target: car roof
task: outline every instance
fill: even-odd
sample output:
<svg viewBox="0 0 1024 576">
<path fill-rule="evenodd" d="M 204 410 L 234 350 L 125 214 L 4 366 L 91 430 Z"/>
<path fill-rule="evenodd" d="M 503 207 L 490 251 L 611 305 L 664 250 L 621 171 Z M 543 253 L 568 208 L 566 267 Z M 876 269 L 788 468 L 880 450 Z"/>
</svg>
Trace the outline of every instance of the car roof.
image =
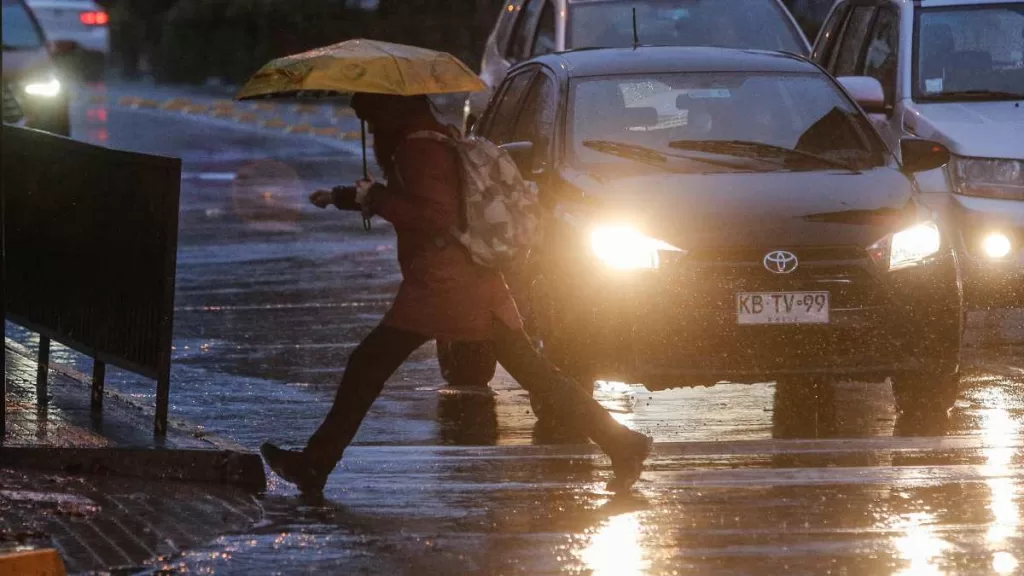
<svg viewBox="0 0 1024 576">
<path fill-rule="evenodd" d="M 801 56 L 789 53 L 755 50 L 710 47 L 662 46 L 642 46 L 635 48 L 608 48 L 582 49 L 543 56 L 530 61 L 543 63 L 554 69 L 563 69 L 571 77 L 630 74 L 688 72 L 821 72 L 816 66 Z"/>
</svg>

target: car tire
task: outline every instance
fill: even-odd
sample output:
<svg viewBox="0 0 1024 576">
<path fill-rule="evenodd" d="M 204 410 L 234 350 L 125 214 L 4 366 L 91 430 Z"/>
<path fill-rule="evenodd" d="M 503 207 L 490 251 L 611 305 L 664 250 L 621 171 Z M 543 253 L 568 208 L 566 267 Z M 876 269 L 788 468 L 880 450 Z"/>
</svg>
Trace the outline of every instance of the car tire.
<svg viewBox="0 0 1024 576">
<path fill-rule="evenodd" d="M 81 65 L 82 76 L 85 81 L 91 83 L 99 82 L 105 79 L 106 71 L 106 60 L 104 55 L 99 53 L 88 53 L 83 55 Z"/>
<path fill-rule="evenodd" d="M 554 295 L 550 291 L 543 276 L 537 276 L 529 283 L 529 316 L 527 320 L 527 330 L 533 339 L 538 342 L 541 353 L 561 371 L 577 382 L 586 393 L 593 395 L 595 390 L 596 372 L 593 361 L 588 358 L 581 345 L 569 336 L 571 332 L 564 319 Z"/>
<path fill-rule="evenodd" d="M 911 373 L 895 378 L 892 383 L 894 397 L 897 405 L 905 417 L 943 415 L 947 414 L 953 407 L 959 394 L 960 382 L 960 374 L 958 370 L 951 372 L 927 372 Z"/>
<path fill-rule="evenodd" d="M 486 388 L 495 375 L 497 363 L 496 356 L 491 342 L 444 341 L 440 339 L 437 343 L 437 359 L 443 378 L 449 386 L 465 388 Z"/>
</svg>

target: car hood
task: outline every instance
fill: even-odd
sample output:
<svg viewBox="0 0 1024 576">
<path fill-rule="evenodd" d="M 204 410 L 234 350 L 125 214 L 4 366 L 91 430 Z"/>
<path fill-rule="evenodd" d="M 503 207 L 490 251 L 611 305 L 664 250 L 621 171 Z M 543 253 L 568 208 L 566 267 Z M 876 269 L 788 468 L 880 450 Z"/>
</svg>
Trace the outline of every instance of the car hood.
<svg viewBox="0 0 1024 576">
<path fill-rule="evenodd" d="M 963 156 L 1024 159 L 1024 101 L 1002 101 L 998 102 L 975 102 L 916 104 L 908 109 L 904 117 L 904 124 L 913 133 L 921 137 L 935 140 L 943 143 L 955 154 Z"/>
<path fill-rule="evenodd" d="M 902 173 L 890 168 L 879 168 L 858 173 L 816 171 L 808 172 L 695 174 L 661 174 L 608 180 L 581 173 L 563 173 L 565 179 L 582 192 L 587 205 L 598 221 L 629 224 L 653 236 L 685 249 L 746 248 L 821 246 L 868 246 L 887 235 L 928 216 L 914 199 L 912 184 Z"/>
<path fill-rule="evenodd" d="M 2 58 L 2 79 L 6 82 L 23 80 L 36 74 L 42 74 L 52 71 L 53 67 L 49 54 L 45 48 L 27 50 L 4 50 Z"/>
</svg>

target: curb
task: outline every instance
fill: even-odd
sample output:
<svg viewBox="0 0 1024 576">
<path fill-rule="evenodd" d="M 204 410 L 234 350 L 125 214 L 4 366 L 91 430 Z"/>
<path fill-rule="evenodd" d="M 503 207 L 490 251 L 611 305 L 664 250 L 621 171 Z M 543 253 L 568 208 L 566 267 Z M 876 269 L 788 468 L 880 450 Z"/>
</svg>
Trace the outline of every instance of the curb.
<svg viewBox="0 0 1024 576">
<path fill-rule="evenodd" d="M 66 473 L 137 478 L 147 480 L 211 483 L 237 487 L 253 493 L 263 492 L 266 488 L 266 477 L 261 457 L 257 454 L 218 450 L 135 448 L 71 448 L 37 447 L 0 447 L 0 460 L 5 467 L 55 471 Z"/>
<path fill-rule="evenodd" d="M 55 549 L 43 549 L 39 550 L 24 551 L 9 553 L 0 553 L 0 576 L 62 576 L 66 574 L 65 566 L 61 557 Z"/>
</svg>

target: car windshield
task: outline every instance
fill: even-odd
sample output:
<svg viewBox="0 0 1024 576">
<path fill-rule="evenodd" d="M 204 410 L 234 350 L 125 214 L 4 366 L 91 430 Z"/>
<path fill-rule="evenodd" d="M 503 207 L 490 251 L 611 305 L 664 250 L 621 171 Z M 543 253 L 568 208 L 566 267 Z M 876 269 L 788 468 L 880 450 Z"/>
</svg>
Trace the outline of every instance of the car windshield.
<svg viewBox="0 0 1024 576">
<path fill-rule="evenodd" d="M 918 101 L 956 101 L 986 99 L 1024 99 L 1024 3 L 1014 3 L 922 10 L 918 16 L 915 53 L 916 63 L 914 95 Z"/>
<path fill-rule="evenodd" d="M 816 73 L 674 73 L 580 78 L 572 84 L 568 133 L 570 163 L 586 169 L 611 168 L 628 171 L 631 164 L 656 164 L 672 170 L 708 172 L 728 170 L 765 171 L 840 168 L 856 169 L 884 164 L 885 148 L 864 117 L 828 78 Z"/>
<path fill-rule="evenodd" d="M 33 49 L 41 47 L 43 43 L 43 38 L 31 18 L 26 9 L 21 3 L 14 0 L 3 0 L 2 17 L 2 42 L 4 50 Z"/>
<path fill-rule="evenodd" d="M 632 10 L 636 9 L 638 38 L 643 45 L 692 45 L 775 50 L 805 53 L 806 48 L 784 10 L 776 0 L 639 0 L 572 3 L 567 35 L 567 45 L 572 48 L 603 47 L 627 47 L 633 45 Z"/>
</svg>

